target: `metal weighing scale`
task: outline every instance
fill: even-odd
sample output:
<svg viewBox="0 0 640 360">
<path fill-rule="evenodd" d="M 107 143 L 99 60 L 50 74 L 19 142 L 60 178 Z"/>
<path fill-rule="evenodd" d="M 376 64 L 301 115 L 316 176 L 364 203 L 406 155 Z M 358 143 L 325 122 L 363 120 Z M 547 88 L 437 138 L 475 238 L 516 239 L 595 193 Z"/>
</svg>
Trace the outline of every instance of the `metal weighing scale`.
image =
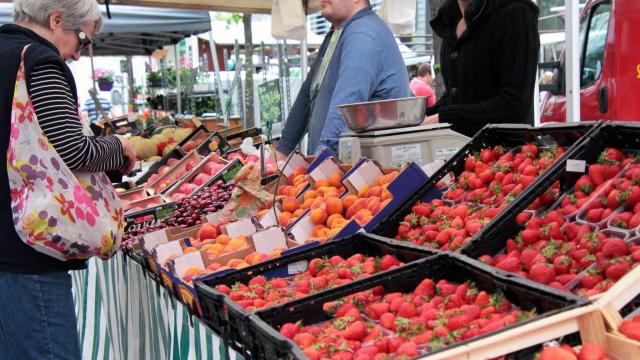
<svg viewBox="0 0 640 360">
<path fill-rule="evenodd" d="M 439 124 L 411 126 L 388 129 L 373 130 L 362 132 L 348 132 L 340 134 L 339 145 L 339 159 L 345 163 L 354 163 L 363 157 L 377 160 L 385 168 L 401 167 L 408 163 L 414 162 L 421 166 L 431 163 L 437 160 L 447 160 L 460 150 L 470 139 L 469 138 L 450 129 L 450 124 L 443 123 Z"/>
</svg>

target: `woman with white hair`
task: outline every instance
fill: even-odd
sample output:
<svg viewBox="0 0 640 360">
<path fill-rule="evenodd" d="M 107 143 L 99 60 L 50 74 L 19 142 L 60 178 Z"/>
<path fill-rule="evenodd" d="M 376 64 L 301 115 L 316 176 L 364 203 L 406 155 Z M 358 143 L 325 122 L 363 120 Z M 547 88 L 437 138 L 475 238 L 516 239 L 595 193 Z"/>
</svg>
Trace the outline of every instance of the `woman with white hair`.
<svg viewBox="0 0 640 360">
<path fill-rule="evenodd" d="M 14 93 L 18 92 L 18 81 L 26 84 L 29 99 L 44 135 L 70 170 L 79 173 L 97 173 L 115 170 L 129 173 L 135 161 L 135 153 L 132 146 L 122 137 L 96 137 L 85 135 L 78 113 L 78 103 L 75 81 L 65 61 L 79 59 L 81 51 L 89 46 L 92 38 L 102 25 L 101 12 L 95 0 L 14 0 L 14 24 L 0 26 L 0 158 L 7 159 L 12 114 L 14 110 Z M 4 232 L 0 239 L 0 359 L 81 359 L 69 271 L 86 268 L 86 260 L 62 261 L 35 250 L 21 239 L 15 229 L 11 204 L 13 194 L 9 183 L 7 166 L 0 166 L 0 228 Z"/>
</svg>

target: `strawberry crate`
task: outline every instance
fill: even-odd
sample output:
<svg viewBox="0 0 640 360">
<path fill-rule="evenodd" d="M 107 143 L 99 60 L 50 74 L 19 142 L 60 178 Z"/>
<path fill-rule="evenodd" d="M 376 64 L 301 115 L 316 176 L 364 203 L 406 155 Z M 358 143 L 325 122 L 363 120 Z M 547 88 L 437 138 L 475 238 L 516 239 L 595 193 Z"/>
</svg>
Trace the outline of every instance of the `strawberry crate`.
<svg viewBox="0 0 640 360">
<path fill-rule="evenodd" d="M 267 280 L 278 279 L 291 279 L 298 274 L 308 271 L 311 259 L 328 258 L 339 256 L 345 259 L 357 254 L 361 254 L 365 257 L 381 257 L 385 255 L 394 255 L 399 262 L 407 263 L 435 255 L 438 251 L 398 244 L 371 234 L 356 234 L 356 235 L 317 246 L 311 244 L 303 245 L 298 248 L 304 250 L 236 271 L 202 281 L 196 281 L 196 288 L 203 312 L 204 321 L 219 334 L 224 334 L 228 343 L 235 348 L 252 357 L 259 355 L 253 347 L 255 337 L 248 317 L 250 313 L 217 288 L 220 285 L 231 287 L 238 283 L 247 284 L 255 277 L 262 276 Z M 381 263 L 368 271 L 365 265 L 353 265 L 366 272 L 386 271 L 381 268 Z M 352 267 L 344 277 L 353 277 L 358 271 Z M 342 288 L 351 286 L 351 282 L 342 280 L 343 285 L 336 288 Z M 330 283 L 318 289 L 318 293 L 331 290 L 326 290 Z M 295 289 L 294 285 L 289 284 L 286 288 Z M 298 293 L 307 293 L 299 289 Z"/>
<path fill-rule="evenodd" d="M 462 254 L 484 261 L 510 271 L 517 272 L 554 287 L 570 290 L 590 298 L 613 287 L 619 276 L 634 267 L 634 263 L 620 264 L 620 256 L 629 255 L 636 249 L 627 243 L 627 249 L 605 249 L 605 243 L 624 244 L 625 240 L 632 236 L 634 229 L 622 231 L 607 225 L 618 204 L 614 204 L 613 210 L 601 217 L 582 216 L 596 206 L 603 206 L 599 198 L 606 199 L 610 186 L 625 180 L 624 175 L 629 168 L 636 167 L 635 158 L 636 149 L 640 149 L 640 126 L 632 124 L 607 123 L 587 135 L 580 145 L 575 147 L 549 169 L 548 174 L 541 178 L 524 192 L 519 201 L 512 203 L 508 211 L 501 213 L 461 250 Z M 556 188 L 560 195 L 559 200 L 533 217 L 521 214 L 535 201 L 552 187 Z M 538 262 L 551 265 L 557 262 L 563 262 L 563 266 L 569 266 L 569 272 L 557 266 L 539 266 L 532 272 L 531 267 Z M 507 264 L 502 261 L 509 257 L 514 254 L 517 261 Z M 588 283 L 595 286 L 584 286 L 585 276 L 590 276 Z M 610 265 L 615 265 L 616 269 L 607 274 Z M 631 149 L 626 154 L 616 149 Z M 529 259 L 536 257 L 540 258 L 535 261 Z"/>
<path fill-rule="evenodd" d="M 250 315 L 256 335 L 257 352 L 268 359 L 307 358 L 298 356 L 302 349 L 279 332 L 285 324 L 301 322 L 303 326 L 316 324 L 335 319 L 348 308 L 345 304 L 355 299 L 364 311 L 364 319 L 369 321 L 378 317 L 380 308 L 368 305 L 388 302 L 392 297 L 407 300 L 413 294 L 424 294 L 419 316 L 410 305 L 400 304 L 395 311 L 390 305 L 375 323 L 392 330 L 409 326 L 403 315 L 408 319 L 408 324 L 419 325 L 417 318 L 424 316 L 438 323 L 411 328 L 416 330 L 409 341 L 397 335 L 385 340 L 386 336 L 377 339 L 376 344 L 382 344 L 383 350 L 385 341 L 400 349 L 399 343 L 425 344 L 417 339 L 426 334 L 432 336 L 429 347 L 419 346 L 416 350 L 403 353 L 409 358 L 427 355 L 444 359 L 461 358 L 491 358 L 531 346 L 578 330 L 578 318 L 591 313 L 593 309 L 585 300 L 553 290 L 542 289 L 522 280 L 478 262 L 453 253 L 442 254 L 355 282 L 351 286 L 338 288 Z M 455 326 L 456 330 L 447 330 L 449 319 L 439 320 L 439 310 L 426 303 L 427 298 L 439 304 L 446 298 L 448 304 L 454 301 L 459 302 L 458 288 L 467 296 L 473 296 L 467 300 L 481 308 L 491 305 L 485 301 L 492 293 L 497 308 L 503 307 L 501 311 L 512 315 L 511 311 L 536 312 L 530 318 L 519 321 L 512 319 L 501 325 L 482 322 L 478 319 L 466 321 Z M 468 338 L 441 344 L 440 340 L 464 336 L 457 329 L 463 329 L 464 333 L 474 331 L 463 324 L 475 322 L 484 327 L 475 334 L 470 333 Z M 346 313 L 354 319 L 358 317 L 351 309 Z M 393 321 L 392 317 L 401 314 L 401 322 Z M 451 315 L 457 314 L 455 308 L 463 306 L 451 306 Z M 332 346 L 340 349 L 337 339 Z M 488 310 L 480 317 L 490 315 Z M 433 287 L 436 282 L 437 294 Z"/>
<path fill-rule="evenodd" d="M 510 213 L 509 207 L 524 197 L 523 189 L 534 187 L 535 181 L 547 175 L 553 163 L 566 158 L 566 154 L 571 149 L 579 146 L 583 141 L 585 134 L 595 131 L 602 124 L 598 123 L 583 123 L 575 125 L 563 125 L 534 128 L 524 125 L 488 125 L 435 173 L 426 183 L 391 214 L 378 223 L 371 231 L 376 234 L 392 238 L 396 237 L 419 244 L 423 243 L 429 246 L 445 247 L 446 250 L 456 250 L 471 240 L 479 230 L 461 232 L 443 242 L 430 238 L 426 241 L 415 241 L 415 235 L 422 235 L 418 230 L 418 224 L 409 222 L 409 226 L 399 226 L 412 216 L 429 218 L 432 211 L 415 216 L 414 205 L 437 200 L 433 208 L 440 206 L 439 199 L 455 200 L 456 204 L 465 203 L 463 207 L 473 203 L 475 208 L 482 207 L 487 214 L 481 214 L 477 219 L 473 219 L 480 227 L 499 213 Z M 468 212 L 465 208 L 462 220 L 465 221 Z M 440 232 L 440 224 L 429 224 L 437 225 L 435 231 Z M 558 148 L 564 149 L 565 153 L 554 151 Z M 514 165 L 523 167 L 514 169 Z M 546 201 L 555 201 L 554 197 Z"/>
</svg>

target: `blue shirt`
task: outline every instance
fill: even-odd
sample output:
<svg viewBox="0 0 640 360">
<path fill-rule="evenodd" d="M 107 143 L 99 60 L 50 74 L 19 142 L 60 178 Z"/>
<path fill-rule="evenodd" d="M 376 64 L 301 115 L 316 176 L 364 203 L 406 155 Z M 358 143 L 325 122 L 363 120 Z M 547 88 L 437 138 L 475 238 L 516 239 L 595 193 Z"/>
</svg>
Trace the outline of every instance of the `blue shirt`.
<svg viewBox="0 0 640 360">
<path fill-rule="evenodd" d="M 293 151 L 307 130 L 309 132 L 309 152 L 316 152 L 324 148 L 329 148 L 337 153 L 338 147 L 339 135 L 348 129 L 339 111 L 338 105 L 370 101 L 409 97 L 409 77 L 397 44 L 393 35 L 385 23 L 372 11 L 370 6 L 359 12 L 343 25 L 343 31 L 335 50 L 316 99 L 314 110 L 310 115 L 310 103 L 311 85 L 328 45 L 332 32 L 327 35 L 321 47 L 318 57 L 311 68 L 309 75 L 303 84 L 290 112 L 280 141 L 277 146 L 278 151 L 287 154 Z"/>
<path fill-rule="evenodd" d="M 97 110 L 93 99 L 88 99 L 85 103 L 85 110 L 87 111 L 90 122 L 95 123 L 99 119 L 103 118 L 101 114 L 99 115 Z M 99 96 L 98 99 L 105 112 L 109 117 L 109 112 L 111 108 L 111 102 L 107 99 L 103 97 Z"/>
</svg>

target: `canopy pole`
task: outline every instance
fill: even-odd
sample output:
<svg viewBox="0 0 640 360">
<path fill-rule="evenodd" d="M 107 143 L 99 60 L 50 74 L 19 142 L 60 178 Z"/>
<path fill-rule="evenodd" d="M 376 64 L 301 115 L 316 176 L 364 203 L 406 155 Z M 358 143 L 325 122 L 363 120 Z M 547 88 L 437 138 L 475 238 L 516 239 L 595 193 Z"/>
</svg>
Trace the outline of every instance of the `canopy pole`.
<svg viewBox="0 0 640 360">
<path fill-rule="evenodd" d="M 128 109 L 129 113 L 133 113 L 135 110 L 135 100 L 134 87 L 133 68 L 132 55 L 126 56 L 127 68 L 127 73 L 129 92 L 129 96 Z"/>
<path fill-rule="evenodd" d="M 301 41 L 300 49 L 301 55 L 300 53 L 301 79 L 303 83 L 306 79 L 307 77 L 308 61 L 308 47 L 307 40 L 306 38 Z"/>
<path fill-rule="evenodd" d="M 565 21 L 566 43 L 566 64 L 565 68 L 566 86 L 566 122 L 580 122 L 580 73 L 579 22 L 579 4 L 578 0 L 565 0 Z"/>
<path fill-rule="evenodd" d="M 93 46 L 91 43 L 89 47 L 89 51 L 91 70 L 91 78 L 93 90 L 96 95 L 97 93 L 96 83 L 95 76 L 94 60 L 93 51 Z"/>
<path fill-rule="evenodd" d="M 210 30 L 208 34 L 209 35 L 210 49 L 214 67 L 214 75 L 216 83 L 216 86 L 218 90 L 218 97 L 220 101 L 220 108 L 221 114 L 224 119 L 225 113 L 225 107 L 226 101 L 222 85 L 220 70 L 217 54 L 216 44 L 213 38 L 213 34 Z"/>
<path fill-rule="evenodd" d="M 180 70 L 181 70 L 179 54 L 178 44 L 174 44 L 174 50 L 176 65 L 176 83 L 177 105 L 177 110 L 178 114 L 182 114 L 181 93 L 181 81 Z"/>
</svg>

